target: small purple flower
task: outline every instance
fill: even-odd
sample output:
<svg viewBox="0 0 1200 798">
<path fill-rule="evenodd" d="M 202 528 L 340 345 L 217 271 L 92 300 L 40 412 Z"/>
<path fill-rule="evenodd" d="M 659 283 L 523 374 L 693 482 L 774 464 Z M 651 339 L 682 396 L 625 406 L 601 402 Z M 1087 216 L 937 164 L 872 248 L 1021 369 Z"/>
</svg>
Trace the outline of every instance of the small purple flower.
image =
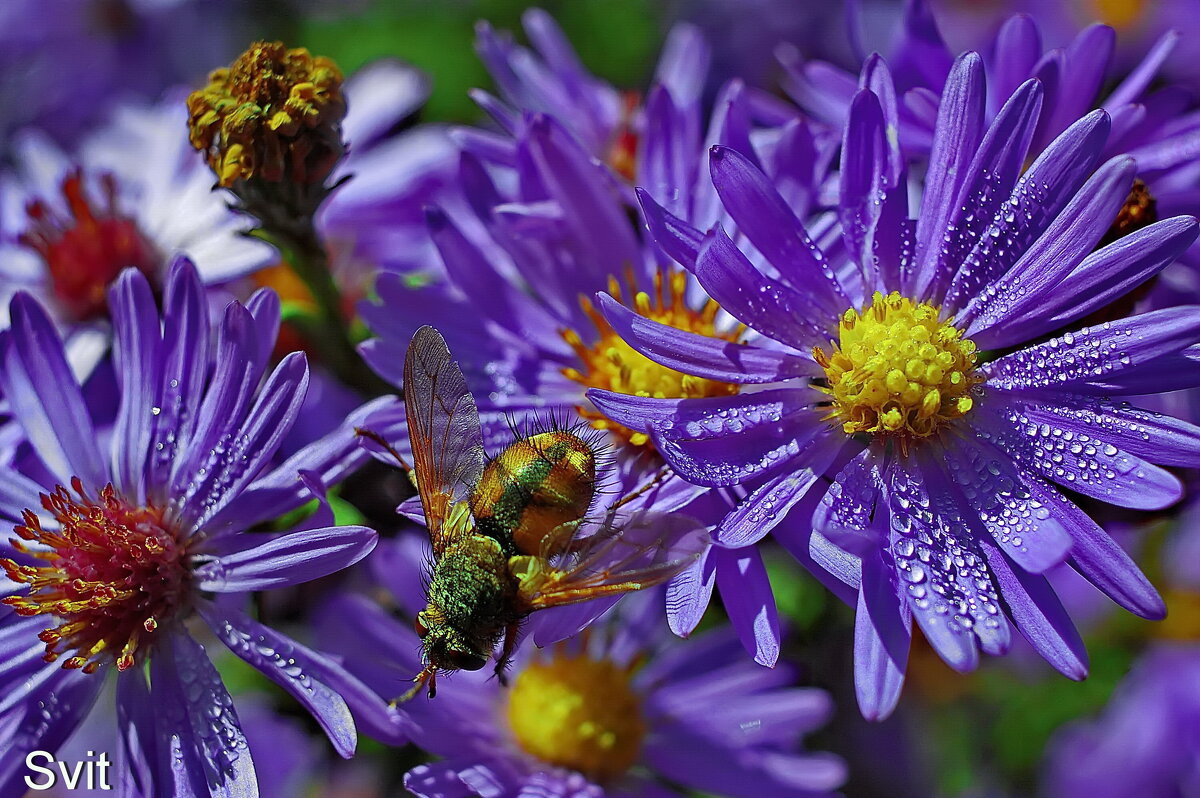
<svg viewBox="0 0 1200 798">
<path fill-rule="evenodd" d="M 442 760 L 412 769 L 405 778 L 405 788 L 424 798 L 521 795 L 592 796 L 680 795 L 663 784 L 663 778 L 688 789 L 729 796 L 828 795 L 845 780 L 845 766 L 833 755 L 799 751 L 800 736 L 824 725 L 833 708 L 824 691 L 792 686 L 796 675 L 789 667 L 761 668 L 743 659 L 737 639 L 728 629 L 706 633 L 687 643 L 674 640 L 661 623 L 656 596 L 642 595 L 628 598 L 618 619 L 547 651 L 523 648 L 514 661 L 507 689 L 483 672 L 458 672 L 434 700 L 419 696 L 405 706 L 415 724 L 413 741 Z M 317 619 L 325 639 L 336 639 L 352 671 L 386 696 L 420 667 L 418 638 L 411 629 L 365 598 L 342 594 Z M 385 584 L 410 615 L 424 608 L 415 566 L 422 561 L 421 543 L 412 537 L 387 544 L 378 554 L 390 563 Z"/>
<path fill-rule="evenodd" d="M 909 218 L 907 172 L 897 141 L 898 99 L 885 62 L 868 60 L 845 127 L 840 176 L 840 248 L 819 248 L 762 170 L 732 148 L 714 149 L 711 176 L 725 208 L 748 239 L 739 249 L 719 226 L 704 236 L 693 269 L 701 284 L 724 309 L 764 336 L 756 345 L 733 346 L 638 319 L 617 303 L 602 298 L 601 310 L 637 350 L 705 376 L 762 388 L 725 398 L 663 400 L 591 391 L 592 399 L 611 419 L 646 431 L 677 473 L 703 486 L 745 485 L 750 495 L 717 527 L 713 538 L 755 542 L 771 531 L 833 575 L 834 588 L 858 607 L 855 652 L 858 699 L 866 717 L 885 717 L 899 698 L 914 619 L 943 660 L 963 672 L 977 666 L 980 652 L 1005 653 L 1014 625 L 1060 672 L 1081 679 L 1088 669 L 1083 644 L 1042 573 L 1065 560 L 1123 607 L 1145 618 L 1162 618 L 1163 602 L 1131 560 L 1058 486 L 1101 501 L 1137 509 L 1164 508 L 1182 496 L 1180 480 L 1159 466 L 1200 465 L 1200 428 L 1131 406 L 1122 397 L 1195 386 L 1200 313 L 1184 306 L 1074 329 L 1173 261 L 1198 235 L 1195 218 L 1169 218 L 1102 245 L 1132 186 L 1136 166 L 1128 156 L 1102 160 L 1112 121 L 1100 110 L 1074 122 L 1025 167 L 1045 99 L 1038 80 L 1022 82 L 988 125 L 983 61 L 970 52 L 957 60 L 946 84 L 918 215 Z"/>
<path fill-rule="evenodd" d="M 358 462 L 351 418 L 344 429 L 303 449 L 275 470 L 267 467 L 299 411 L 309 380 L 304 355 L 292 354 L 266 375 L 269 354 L 279 323 L 279 301 L 272 292 L 257 292 L 245 306 L 232 302 L 213 331 L 199 275 L 189 262 L 178 260 L 165 280 L 161 317 L 148 279 L 134 268 L 124 272 L 110 290 L 119 403 L 111 432 L 95 424 L 48 314 L 30 295 L 19 292 L 11 302 L 12 327 L 3 337 L 0 382 L 14 418 L 28 438 L 0 479 L 0 514 L 16 527 L 5 549 L 0 614 L 0 721 L 6 755 L 0 763 L 0 795 L 19 793 L 25 751 L 56 749 L 73 731 L 101 691 L 106 671 L 116 671 L 117 775 L 147 795 L 256 795 L 254 768 L 230 698 L 194 632 L 212 635 L 306 706 L 344 757 L 352 755 L 357 741 L 353 713 L 372 735 L 402 741 L 402 721 L 329 657 L 264 626 L 236 609 L 234 594 L 306 582 L 347 567 L 371 552 L 377 537 L 369 528 L 332 526 L 327 506 L 298 531 L 272 535 L 245 531 L 301 505 Z"/>
<path fill-rule="evenodd" d="M 1045 781 L 1046 794 L 1061 798 L 1182 798 L 1200 792 L 1200 646 L 1193 644 L 1159 644 L 1145 653 L 1121 684 L 1100 717 L 1072 724 L 1059 731 L 1048 746 Z"/>
</svg>

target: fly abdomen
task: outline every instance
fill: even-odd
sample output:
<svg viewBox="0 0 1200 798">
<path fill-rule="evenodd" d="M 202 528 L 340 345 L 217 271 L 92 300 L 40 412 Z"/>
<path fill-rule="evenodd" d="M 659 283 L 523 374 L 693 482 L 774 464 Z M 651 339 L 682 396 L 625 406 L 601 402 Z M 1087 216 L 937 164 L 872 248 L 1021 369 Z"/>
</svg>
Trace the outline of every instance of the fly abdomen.
<svg viewBox="0 0 1200 798">
<path fill-rule="evenodd" d="M 505 546 L 511 546 L 515 553 L 537 555 L 546 536 L 563 524 L 578 521 L 586 514 L 594 497 L 596 469 L 595 454 L 590 445 L 574 434 L 563 431 L 549 431 L 514 441 L 485 467 L 472 501 L 472 510 L 478 530 L 496 538 Z"/>
</svg>

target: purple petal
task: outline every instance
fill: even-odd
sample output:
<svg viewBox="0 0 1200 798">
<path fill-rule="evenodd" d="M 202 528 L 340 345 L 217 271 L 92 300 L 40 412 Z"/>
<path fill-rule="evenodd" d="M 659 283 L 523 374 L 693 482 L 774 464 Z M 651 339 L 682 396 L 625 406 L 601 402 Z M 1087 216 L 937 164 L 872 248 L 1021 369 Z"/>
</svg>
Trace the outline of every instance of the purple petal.
<svg viewBox="0 0 1200 798">
<path fill-rule="evenodd" d="M 1037 239 L 1055 222 L 1098 165 L 1110 124 L 1108 117 L 1103 111 L 1096 111 L 1079 120 L 1047 147 L 1018 181 L 1007 203 L 1001 207 L 968 256 L 957 269 L 946 297 L 948 307 L 956 309 L 975 301 L 996 281 L 1005 275 L 1032 246 L 1046 243 Z M 966 317 L 960 314 L 957 318 L 961 324 Z"/>
<path fill-rule="evenodd" d="M 14 415 L 19 421 L 39 455 L 62 485 L 69 485 L 72 477 L 79 477 L 88 491 L 98 490 L 109 482 L 85 400 L 67 362 L 61 341 L 51 321 L 37 301 L 24 292 L 19 292 L 12 298 L 10 344 L 5 362 L 8 379 L 4 392 Z"/>
<path fill-rule="evenodd" d="M 37 750 L 53 752 L 58 750 L 79 726 L 91 708 L 103 685 L 103 679 L 76 671 L 66 671 L 59 667 L 52 667 L 55 674 L 54 682 L 42 692 L 28 695 L 25 712 L 0 715 L 0 728 L 4 734 L 4 756 L 0 758 L 0 794 L 7 796 L 21 796 L 27 794 L 25 778 L 31 774 L 26 765 L 26 753 Z"/>
<path fill-rule="evenodd" d="M 1109 389 L 1108 383 L 1127 369 L 1152 363 L 1158 358 L 1180 352 L 1200 339 L 1200 307 L 1178 307 L 1159 310 L 1069 333 L 1005 356 L 982 367 L 989 386 L 1009 391 L 1047 389 L 1057 392 L 1092 392 L 1095 385 L 1102 393 Z"/>
<path fill-rule="evenodd" d="M 377 535 L 372 529 L 356 526 L 341 526 L 283 534 L 248 534 L 240 536 L 237 542 L 241 549 L 229 553 L 219 554 L 196 570 L 196 589 L 229 593 L 259 590 L 298 584 L 325 576 L 354 564 L 370 553 L 377 541 Z"/>
<path fill-rule="evenodd" d="M 156 735 L 153 703 L 146 681 L 144 668 L 134 668 L 116 676 L 116 706 L 119 737 L 119 758 L 133 783 L 135 795 L 148 796 L 160 794 L 155 781 L 159 742 Z"/>
<path fill-rule="evenodd" d="M 356 427 L 365 426 L 383 434 L 387 429 L 378 427 L 369 419 L 385 412 L 400 411 L 399 425 L 403 427 L 402 403 L 395 397 L 380 397 L 355 410 L 337 430 L 306 446 L 272 471 L 251 483 L 210 522 L 209 534 L 244 530 L 258 523 L 273 519 L 304 504 L 311 498 L 310 490 L 298 476 L 303 471 L 312 472 L 323 485 L 336 485 L 369 459 L 370 455 L 360 444 L 362 438 L 356 434 Z"/>
<path fill-rule="evenodd" d="M 713 553 L 713 547 L 708 547 L 698 559 L 668 582 L 666 589 L 666 608 L 668 624 L 673 633 L 681 637 L 688 637 L 696 628 L 708 608 L 715 583 L 717 560 Z"/>
<path fill-rule="evenodd" d="M 170 268 L 163 300 L 163 331 L 161 380 L 155 404 L 161 411 L 153 420 L 152 437 L 146 467 L 146 487 L 148 498 L 163 507 L 169 497 L 170 473 L 180 453 L 191 439 L 196 426 L 209 364 L 209 343 L 210 331 L 205 293 L 194 265 L 184 258 L 177 258 Z"/>
<path fill-rule="evenodd" d="M 156 303 L 148 281 L 137 269 L 125 269 L 109 291 L 109 301 L 115 336 L 113 356 L 120 387 L 121 400 L 115 425 L 111 467 L 115 486 L 118 492 L 134 501 L 143 501 L 145 462 L 150 442 L 160 376 L 161 327 Z"/>
<path fill-rule="evenodd" d="M 1159 509 L 1175 502 L 1182 496 L 1182 485 L 1178 478 L 1166 471 L 1099 441 L 1077 439 L 1072 430 L 1053 425 L 1044 416 L 1036 423 L 1019 407 L 1010 407 L 1001 420 L 979 413 L 976 427 L 981 437 L 989 439 L 1025 467 L 1073 490 L 1109 503 L 1143 509 Z"/>
<path fill-rule="evenodd" d="M 817 296 L 802 282 L 799 290 L 781 282 L 769 279 L 758 271 L 719 227 L 709 233 L 697 259 L 695 273 L 702 286 L 726 311 L 755 330 L 801 351 L 807 351 L 811 346 L 826 344 L 832 337 L 836 322 L 849 303 L 837 311 L 828 312 L 817 306 Z"/>
<path fill-rule="evenodd" d="M 985 100 L 984 70 L 982 60 L 976 53 L 966 53 L 957 59 L 947 79 L 941 103 L 916 233 L 921 284 L 931 284 L 935 277 L 933 272 L 940 246 L 958 206 L 963 184 L 969 176 L 968 168 L 983 136 Z M 914 286 L 904 285 L 906 291 L 912 291 Z"/>
<path fill-rule="evenodd" d="M 676 216 L 664 208 L 645 190 L 638 188 L 636 192 L 648 230 L 657 245 L 671 258 L 689 270 L 694 270 L 695 263 L 704 240 L 704 234 L 684 220 Z"/>
<path fill-rule="evenodd" d="M 929 265 L 922 265 L 918 295 L 938 298 L 944 292 L 952 275 L 1009 196 L 1023 168 L 1025 159 L 1041 108 L 1043 92 L 1039 81 L 1031 80 L 1023 84 L 1006 103 L 990 126 L 973 158 L 954 201 L 956 210 L 950 217 L 944 240 L 934 229 L 928 232 L 934 237 L 927 240 Z"/>
<path fill-rule="evenodd" d="M 192 438 L 186 442 L 182 455 L 175 456 L 171 473 L 171 496 L 188 496 L 188 489 L 198 462 L 211 455 L 231 429 L 236 429 L 242 422 L 258 380 L 253 363 L 257 346 L 254 338 L 254 321 L 248 311 L 236 301 L 227 305 L 218 336 L 212 377 L 197 412 L 198 418 Z"/>
<path fill-rule="evenodd" d="M 635 349 L 653 360 L 672 369 L 708 379 L 741 384 L 773 382 L 793 378 L 820 375 L 820 368 L 809 358 L 786 352 L 737 343 L 685 331 L 646 318 L 634 312 L 606 294 L 599 294 L 597 298 L 600 309 L 613 329 Z"/>
<path fill-rule="evenodd" d="M 1002 551 L 983 540 L 981 544 L 994 579 L 998 586 L 1008 614 L 1031 645 L 1054 667 L 1069 678 L 1080 680 L 1087 676 L 1088 658 L 1083 642 L 1061 603 L 1045 577 L 1014 568 Z"/>
<path fill-rule="evenodd" d="M 1198 227 L 1195 218 L 1188 216 L 1164 220 L 1132 233 L 1090 254 L 1050 292 L 1043 293 L 1042 301 L 1024 314 L 1005 319 L 991 334 L 1012 340 L 1028 340 L 1047 331 L 1060 329 L 1093 312 L 1109 306 L 1174 262 L 1196 239 Z"/>
<path fill-rule="evenodd" d="M 175 629 L 158 642 L 150 667 L 154 716 L 158 726 L 158 782 L 160 789 L 174 787 L 166 793 L 185 798 L 251 798 L 259 794 L 250 752 L 229 695 L 218 673 L 209 660 L 204 648 L 181 629 Z"/>
<path fill-rule="evenodd" d="M 1158 71 L 1172 51 L 1182 35 L 1179 30 L 1169 30 L 1161 36 L 1139 64 L 1105 100 L 1105 108 L 1113 109 L 1138 100 L 1142 93 L 1154 79 Z"/>
<path fill-rule="evenodd" d="M 863 88 L 854 97 L 844 131 L 840 177 L 839 219 L 851 256 L 856 263 L 865 264 L 869 262 L 865 248 L 869 233 L 875 226 L 880 208 L 878 200 L 885 186 L 888 148 L 883 115 L 878 96 Z"/>
<path fill-rule="evenodd" d="M 809 237 L 802 224 L 787 206 L 767 177 L 745 155 L 727 147 L 714 147 L 711 153 L 710 164 L 713 182 L 727 211 L 742 232 L 778 271 L 784 281 L 792 287 L 809 293 L 811 306 L 823 316 L 836 317 L 849 305 L 849 301 L 823 254 Z"/>
<path fill-rule="evenodd" d="M 190 527 L 204 527 L 254 479 L 272 457 L 294 422 L 307 393 L 309 376 L 305 354 L 296 352 L 285 357 L 270 376 L 240 429 L 229 429 L 220 439 L 213 451 L 195 461 L 194 471 L 188 472 L 177 469 L 177 479 L 186 480 L 186 499 L 176 515 Z"/>
<path fill-rule="evenodd" d="M 739 548 L 757 543 L 786 518 L 791 509 L 803 498 L 836 458 L 844 446 L 844 442 L 835 436 L 828 436 L 819 440 L 816 446 L 824 449 L 824 454 L 813 457 L 805 468 L 794 471 L 790 470 L 769 479 L 759 486 L 719 523 L 713 533 L 714 541 L 726 548 Z"/>
<path fill-rule="evenodd" d="M 834 478 L 823 496 L 812 517 L 813 528 L 823 536 L 847 552 L 857 557 L 863 557 L 875 552 L 886 543 L 886 531 L 873 521 L 877 514 L 877 506 L 883 495 L 883 463 L 876 448 L 866 448 L 848 462 Z"/>
<path fill-rule="evenodd" d="M 1049 226 L 1040 238 L 1030 246 L 1007 274 L 968 305 L 961 320 L 971 322 L 966 332 L 981 348 L 992 349 L 1006 348 L 1042 331 L 1026 333 L 1027 323 L 1014 328 L 1012 322 L 1022 318 L 1028 311 L 1045 306 L 1051 293 L 1058 290 L 1061 283 L 1095 248 L 1116 217 L 1128 196 L 1137 166 L 1131 158 L 1118 158 L 1107 163 L 1093 175 Z"/>
<path fill-rule="evenodd" d="M 328 656 L 312 650 L 232 609 L 224 609 L 205 601 L 198 609 L 219 639 L 235 653 L 300 701 L 319 723 L 340 755 L 347 759 L 354 755 L 357 742 L 355 723 L 347 699 L 356 699 L 356 711 L 367 705 L 373 710 L 369 714 L 387 719 L 382 739 L 398 745 L 404 740 L 400 715 Z"/>
<path fill-rule="evenodd" d="M 855 620 L 854 662 L 855 690 L 860 711 L 865 719 L 872 721 L 884 720 L 893 712 L 901 694 L 911 642 L 911 615 L 907 604 L 899 595 L 894 572 L 883 564 L 876 553 L 863 558 L 863 573 Z"/>
<path fill-rule="evenodd" d="M 738 484 L 785 467 L 799 469 L 806 466 L 811 457 L 824 451 L 821 447 L 810 451 L 809 447 L 828 433 L 828 427 L 820 422 L 818 414 L 810 410 L 807 390 L 773 389 L 742 397 L 740 402 L 726 401 L 724 397 L 684 400 L 671 418 L 651 424 L 651 436 L 659 452 L 679 475 L 693 484 L 716 487 Z"/>
<path fill-rule="evenodd" d="M 751 546 L 735 550 L 716 548 L 712 552 L 716 562 L 716 579 L 725 609 L 745 648 L 757 662 L 768 667 L 774 667 L 779 654 L 780 632 L 776 607 L 765 567 L 757 550 Z"/>
</svg>

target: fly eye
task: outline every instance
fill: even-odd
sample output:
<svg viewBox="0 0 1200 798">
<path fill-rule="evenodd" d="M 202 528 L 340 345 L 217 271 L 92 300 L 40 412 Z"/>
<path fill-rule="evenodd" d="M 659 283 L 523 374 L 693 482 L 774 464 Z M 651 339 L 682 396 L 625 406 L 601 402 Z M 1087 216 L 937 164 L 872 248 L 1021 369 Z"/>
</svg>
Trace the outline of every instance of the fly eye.
<svg viewBox="0 0 1200 798">
<path fill-rule="evenodd" d="M 428 634 L 428 628 L 424 622 L 423 613 L 419 613 L 414 620 L 414 627 L 417 634 L 423 639 Z"/>
<path fill-rule="evenodd" d="M 487 658 L 468 652 L 451 650 L 447 654 L 447 658 L 454 669 L 473 671 L 481 670 L 487 663 Z"/>
</svg>

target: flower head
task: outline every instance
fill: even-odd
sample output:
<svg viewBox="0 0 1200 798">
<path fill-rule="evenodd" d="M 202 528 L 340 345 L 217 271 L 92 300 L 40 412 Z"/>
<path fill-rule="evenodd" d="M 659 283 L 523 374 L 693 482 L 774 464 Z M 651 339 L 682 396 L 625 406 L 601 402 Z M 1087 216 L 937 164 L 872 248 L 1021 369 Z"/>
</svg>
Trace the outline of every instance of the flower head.
<svg viewBox="0 0 1200 798">
<path fill-rule="evenodd" d="M 0 205 L 0 294 L 5 300 L 19 289 L 35 293 L 63 327 L 107 326 L 109 289 L 123 269 L 133 266 L 144 274 L 156 292 L 162 290 L 172 258 L 186 250 L 207 286 L 231 282 L 267 265 L 277 255 L 271 246 L 243 235 L 250 225 L 226 207 L 231 195 L 212 191 L 212 176 L 191 151 L 182 127 L 185 115 L 176 94 L 153 106 L 120 106 L 107 123 L 91 132 L 75 151 L 65 153 L 40 134 L 29 130 L 16 143 L 19 166 L 2 175 L 6 201 Z"/>
<path fill-rule="evenodd" d="M 442 760 L 410 770 L 404 785 L 419 796 L 449 798 L 477 793 L 513 794 L 536 789 L 552 795 L 636 795 L 665 778 L 683 787 L 725 795 L 827 795 L 845 779 L 844 765 L 834 756 L 799 751 L 799 736 L 824 724 L 830 713 L 829 696 L 818 690 L 793 686 L 795 676 L 790 668 L 763 669 L 741 658 L 737 639 L 726 630 L 707 633 L 683 644 L 662 627 L 656 596 L 644 595 L 627 599 L 618 618 L 547 650 L 522 649 L 514 660 L 507 689 L 485 675 L 463 672 L 454 675 L 455 684 L 432 700 L 419 698 L 407 705 L 423 747 Z M 397 676 L 417 665 L 418 640 L 411 629 L 361 597 L 343 595 L 324 611 L 317 624 L 339 640 L 353 671 L 381 692 L 395 689 Z M 405 610 L 413 614 L 423 605 L 413 586 L 421 553 L 414 539 L 400 539 L 380 551 L 387 586 Z"/>
<path fill-rule="evenodd" d="M 347 109 L 341 92 L 343 77 L 337 66 L 328 58 L 314 57 L 304 48 L 287 49 L 281 42 L 257 42 L 253 44 L 229 66 L 211 72 L 208 85 L 188 96 L 190 139 L 194 147 L 204 153 L 221 186 L 231 187 L 237 182 L 254 178 L 269 183 L 288 181 L 307 186 L 323 184 L 344 152 L 340 126 Z"/>
<path fill-rule="evenodd" d="M 343 568 L 364 557 L 375 545 L 375 532 L 362 527 L 324 525 L 321 512 L 304 528 L 284 534 L 247 533 L 247 529 L 297 507 L 358 462 L 352 423 L 272 467 L 276 450 L 297 416 L 309 382 L 304 356 L 292 354 L 266 375 L 267 359 L 279 320 L 279 301 L 267 291 L 227 308 L 213 342 L 204 295 L 195 267 L 180 259 L 166 278 L 161 316 L 148 280 L 136 269 L 125 270 L 108 293 L 116 334 L 115 361 L 119 399 L 107 452 L 102 450 L 96 431 L 109 420 L 94 414 L 66 363 L 63 345 L 43 308 L 27 293 L 12 299 L 12 327 L 4 339 L 0 384 L 32 452 L 8 469 L 0 515 L 16 525 L 0 562 L 5 575 L 0 623 L 4 644 L 0 722 L 10 731 L 18 760 L 30 749 L 54 749 L 78 724 L 104 683 L 103 673 L 115 670 L 124 764 L 145 794 L 177 794 L 189 783 L 205 778 L 230 790 L 253 791 L 254 769 L 229 696 L 193 631 L 206 624 L 211 634 L 306 705 L 345 757 L 357 741 L 351 711 L 376 735 L 399 739 L 401 719 L 377 701 L 364 699 L 363 688 L 332 660 L 267 627 L 213 597 L 305 582 Z M 2 770 L 6 785 L 21 774 Z"/>
<path fill-rule="evenodd" d="M 1133 188 L 1135 166 L 1129 157 L 1102 161 L 1111 122 L 1101 110 L 1075 121 L 1025 167 L 1042 114 L 1042 86 L 1032 79 L 1018 86 L 989 125 L 983 64 L 973 52 L 958 59 L 945 88 L 919 213 L 909 218 L 906 163 L 895 135 L 899 111 L 888 66 L 876 57 L 866 65 L 844 130 L 840 187 L 841 250 L 816 245 L 770 179 L 745 156 L 730 148 L 714 149 L 711 176 L 726 210 L 748 239 L 741 248 L 718 226 L 705 236 L 693 268 L 701 284 L 726 310 L 764 337 L 750 345 L 717 345 L 656 324 L 625 325 L 626 338 L 637 350 L 707 375 L 720 363 L 732 380 L 770 386 L 726 398 L 660 400 L 590 392 L 601 411 L 620 423 L 645 430 L 677 473 L 704 486 L 746 485 L 751 493 L 714 533 L 717 540 L 734 532 L 757 540 L 772 529 L 796 553 L 834 575 L 835 589 L 857 604 L 856 679 L 860 704 L 867 717 L 886 716 L 898 698 L 914 620 L 944 660 L 961 671 L 976 667 L 979 652 L 1004 653 L 1015 627 L 1060 671 L 1080 679 L 1088 667 L 1082 643 L 1042 573 L 1066 561 L 1120 604 L 1143 617 L 1162 617 L 1162 600 L 1129 558 L 1062 490 L 1133 508 L 1164 508 L 1182 495 L 1180 480 L 1159 466 L 1200 463 L 1200 428 L 1132 406 L 1119 397 L 1195 385 L 1199 373 L 1187 364 L 1200 334 L 1195 308 L 1172 308 L 1074 329 L 1173 261 L 1197 236 L 1191 216 L 1158 221 L 1105 246 L 1101 242 Z M 613 319 L 629 315 L 608 304 Z"/>
</svg>

